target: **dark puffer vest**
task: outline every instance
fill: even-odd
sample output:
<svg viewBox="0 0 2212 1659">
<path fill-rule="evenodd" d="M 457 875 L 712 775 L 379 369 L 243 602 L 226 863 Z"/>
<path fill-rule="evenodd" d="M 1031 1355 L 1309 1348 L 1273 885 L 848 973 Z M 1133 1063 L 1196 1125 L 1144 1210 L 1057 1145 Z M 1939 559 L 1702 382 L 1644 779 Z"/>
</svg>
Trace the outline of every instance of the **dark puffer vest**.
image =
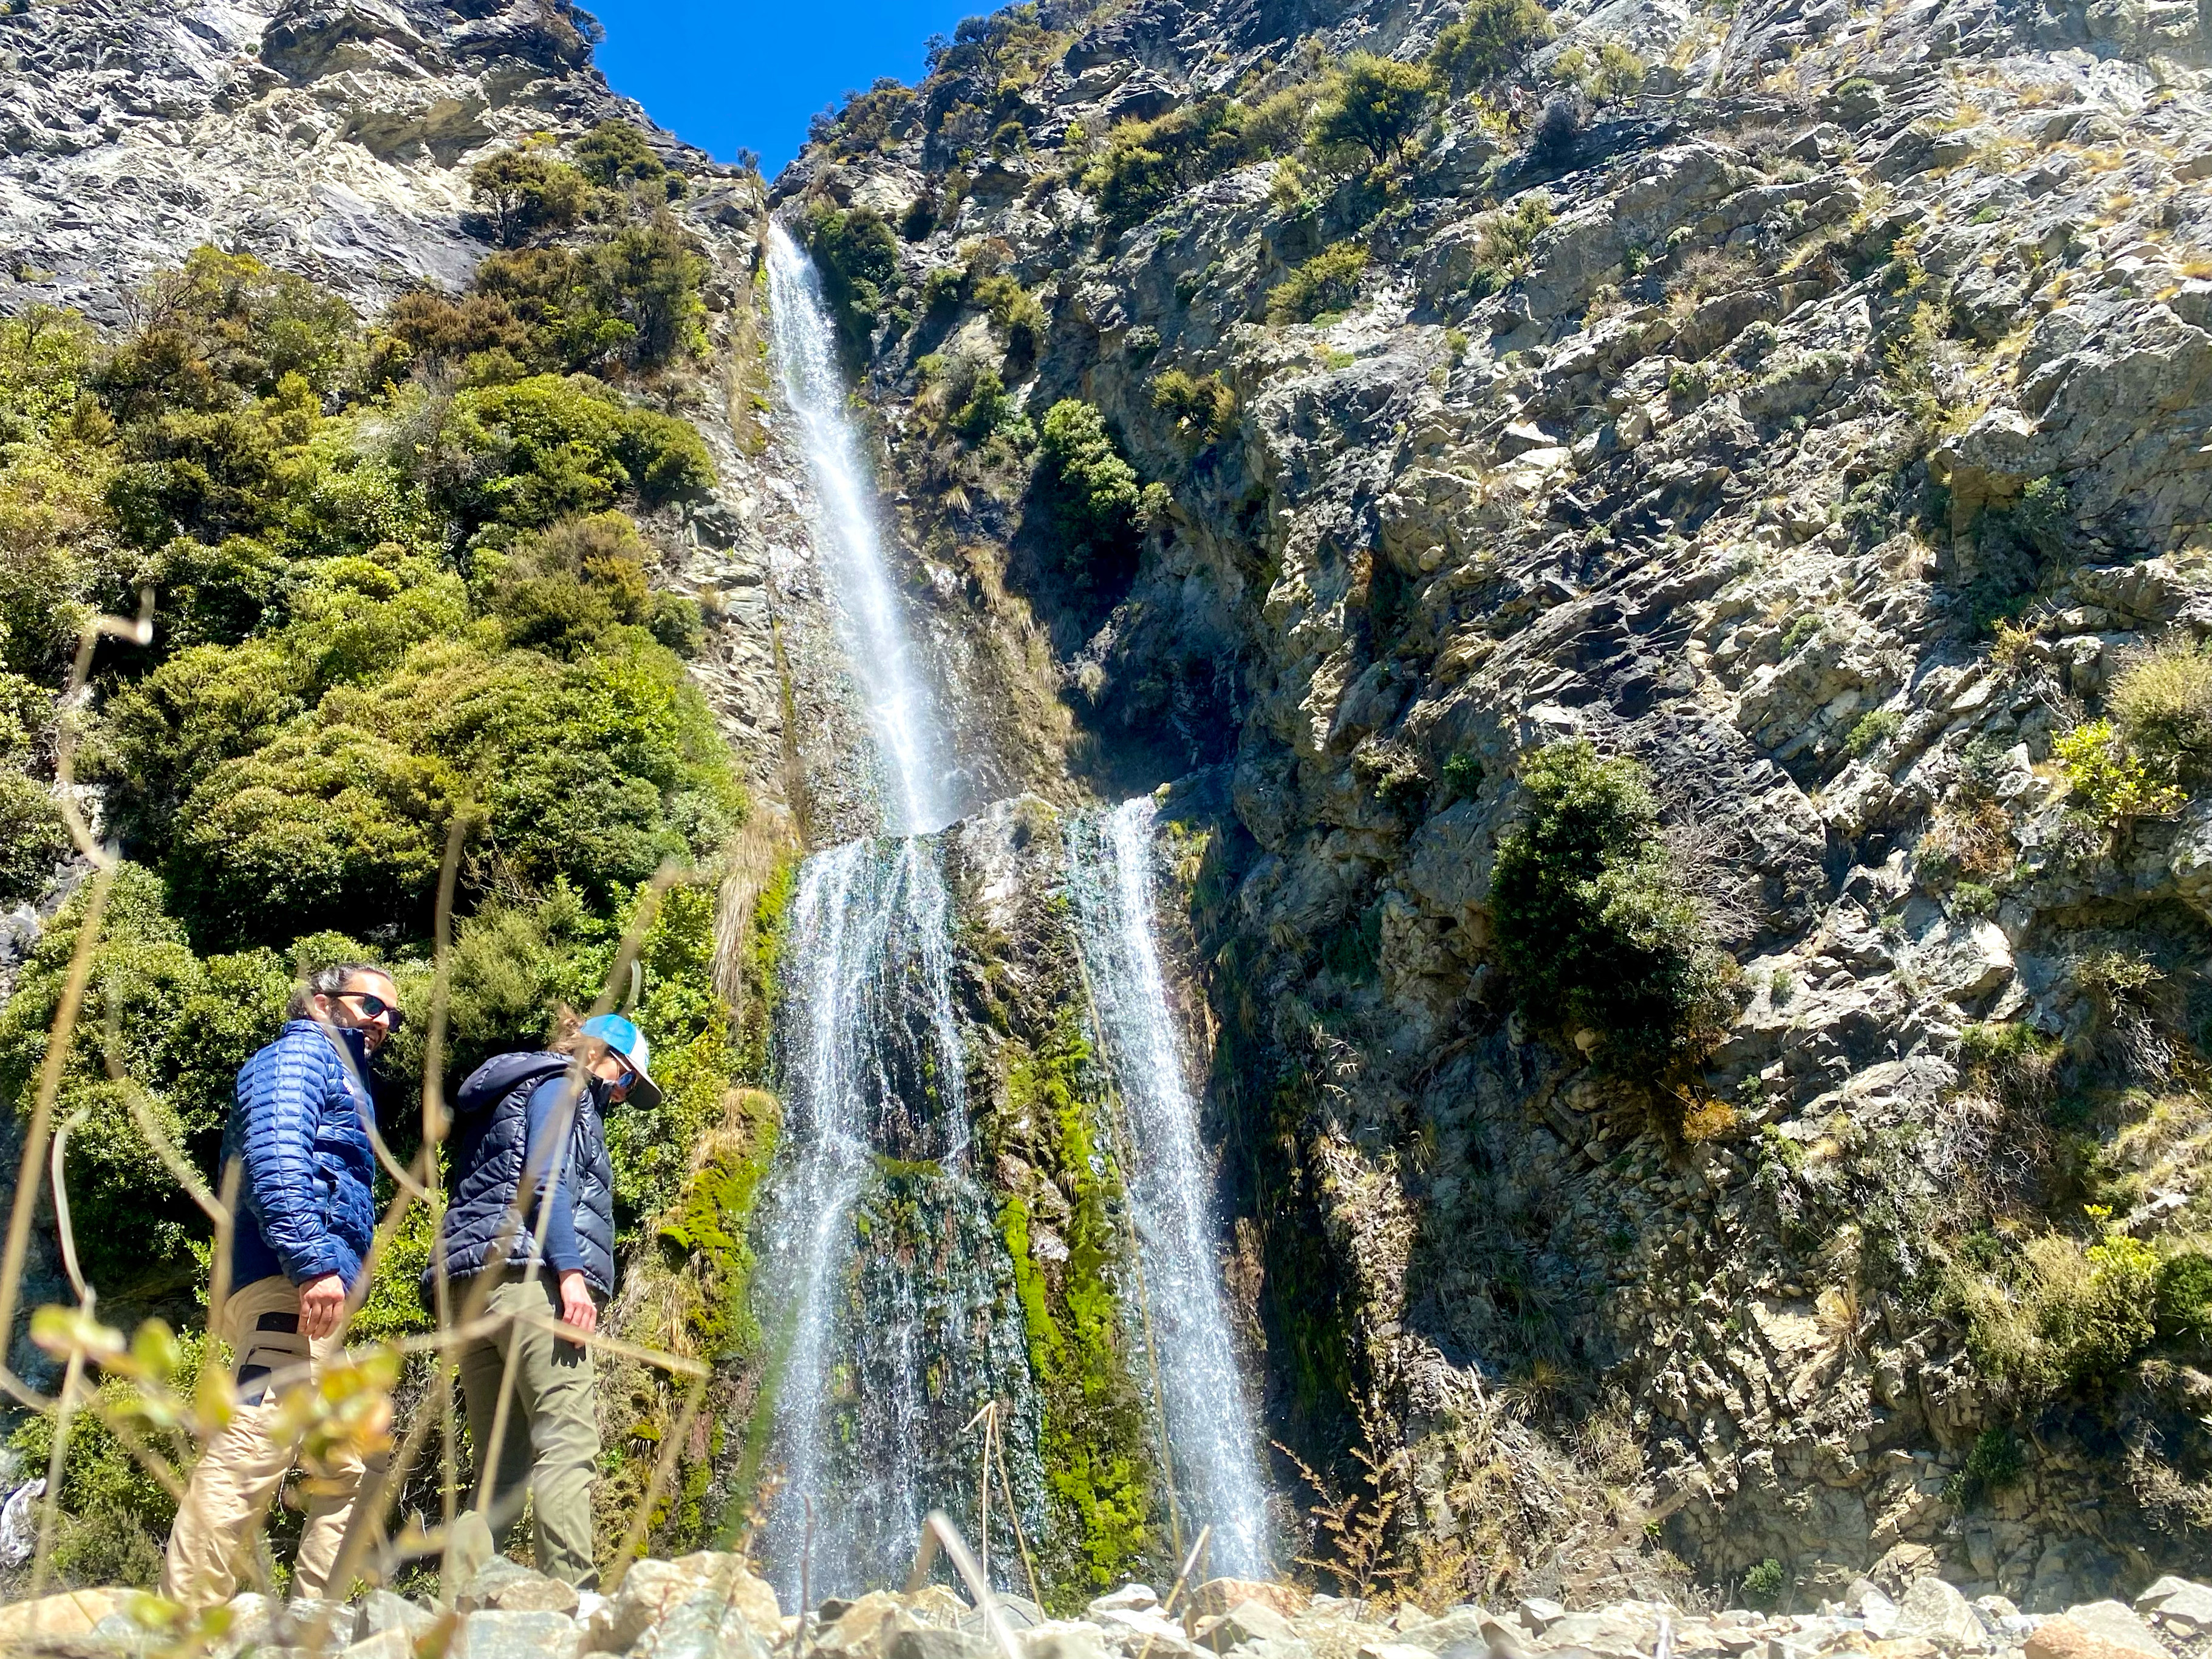
<svg viewBox="0 0 2212 1659">
<path fill-rule="evenodd" d="M 440 1248 L 450 1278 L 460 1280 L 482 1271 L 505 1224 L 524 1175 L 529 1098 L 539 1085 L 570 1069 L 568 1057 L 547 1052 L 505 1054 L 488 1061 L 465 1080 L 455 1104 L 458 1145 L 449 1202 L 440 1233 Z M 574 1208 L 574 1231 L 587 1283 L 602 1297 L 611 1296 L 616 1279 L 611 1167 L 605 1143 L 602 1110 L 605 1084 L 579 1088 L 565 1169 Z M 536 1246 L 538 1217 L 534 1203 L 525 1209 L 518 1231 L 507 1242 L 501 1261 L 509 1267 L 544 1266 Z M 426 1303 L 434 1297 L 434 1261 L 422 1278 Z"/>
</svg>

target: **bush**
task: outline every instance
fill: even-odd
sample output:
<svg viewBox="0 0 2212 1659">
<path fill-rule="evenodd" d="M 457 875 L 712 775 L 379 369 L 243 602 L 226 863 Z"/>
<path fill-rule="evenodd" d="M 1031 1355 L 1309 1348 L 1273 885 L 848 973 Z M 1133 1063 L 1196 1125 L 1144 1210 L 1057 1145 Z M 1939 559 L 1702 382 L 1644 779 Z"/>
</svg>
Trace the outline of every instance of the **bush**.
<svg viewBox="0 0 2212 1659">
<path fill-rule="evenodd" d="M 1779 1561 L 1770 1556 L 1747 1570 L 1744 1576 L 1741 1589 L 1746 1600 L 1753 1607 L 1770 1607 L 1778 1603 L 1787 1584 L 1786 1574 Z"/>
<path fill-rule="evenodd" d="M 548 525 L 559 518 L 601 511 L 633 489 L 649 504 L 702 493 L 714 483 L 711 459 L 696 430 L 680 419 L 622 404 L 589 377 L 545 375 L 457 394 L 441 430 L 441 449 L 432 463 L 428 482 L 439 503 L 471 529 L 493 521 L 523 527 Z"/>
<path fill-rule="evenodd" d="M 1409 137 L 1418 130 L 1437 94 L 1436 76 L 1427 66 L 1406 63 L 1358 51 L 1346 58 L 1334 94 L 1316 112 L 1313 131 L 1316 140 L 1325 147 L 1361 149 L 1378 167 L 1400 157 Z"/>
<path fill-rule="evenodd" d="M 568 229 L 583 217 L 592 199 L 589 180 L 574 167 L 532 150 L 511 148 L 477 163 L 470 173 L 471 196 L 489 219 L 495 239 L 502 246 L 515 246 L 538 233 Z"/>
<path fill-rule="evenodd" d="M 1551 37 L 1553 30 L 1548 13 L 1536 0 L 1469 0 L 1461 17 L 1441 32 L 1428 59 L 1437 72 L 1457 89 L 1498 79 L 1515 70 L 1531 48 Z"/>
<path fill-rule="evenodd" d="M 1221 96 L 1197 98 L 1152 121 L 1123 121 L 1109 132 L 1105 148 L 1083 171 L 1080 186 L 1097 199 L 1108 228 L 1123 230 L 1146 219 L 1188 185 L 1241 163 L 1248 153 L 1236 106 Z"/>
<path fill-rule="evenodd" d="M 203 246 L 190 252 L 182 269 L 159 274 L 149 282 L 139 312 L 149 320 L 100 368 L 92 382 L 118 421 L 131 422 L 177 410 L 203 411 L 237 405 L 243 398 L 273 396 L 285 376 L 298 374 L 318 395 L 330 390 L 356 318 L 344 301 L 290 273 L 276 271 L 252 257 Z"/>
<path fill-rule="evenodd" d="M 1538 190 L 1527 192 L 1478 221 L 1477 264 L 1471 285 L 1476 298 L 1486 297 L 1527 275 L 1531 264 L 1531 251 L 1538 236 L 1554 222 L 1556 216 L 1547 193 Z"/>
<path fill-rule="evenodd" d="M 1338 242 L 1298 267 L 1287 280 L 1269 289 L 1266 315 L 1273 323 L 1309 323 L 1325 313 L 1349 306 L 1357 295 L 1358 284 L 1370 258 L 1364 247 L 1352 240 Z"/>
<path fill-rule="evenodd" d="M 2101 720 L 2083 724 L 2056 738 L 2053 746 L 2070 794 L 2078 797 L 2088 813 L 2116 832 L 2124 832 L 2138 816 L 2166 816 L 2179 810 L 2185 798 L 2183 791 L 2154 772 L 2143 757 L 2130 750 L 2109 721 Z"/>
<path fill-rule="evenodd" d="M 898 283 L 897 240 L 890 226 L 872 209 L 838 210 L 820 199 L 810 204 L 799 225 L 818 271 L 848 364 L 865 362 L 876 324 Z"/>
<path fill-rule="evenodd" d="M 1152 405 L 1174 420 L 1177 436 L 1188 447 L 1200 451 L 1218 443 L 1234 429 L 1237 415 L 1237 398 L 1216 373 L 1196 378 L 1180 369 L 1170 369 L 1155 377 L 1151 385 Z"/>
<path fill-rule="evenodd" d="M 1952 1297 L 1966 1320 L 1968 1353 L 1982 1373 L 2023 1406 L 2035 1405 L 2071 1391 L 2101 1388 L 2120 1380 L 2156 1336 L 2158 1259 L 2150 1247 L 2108 1225 L 2088 1247 L 2057 1233 L 2033 1238 L 1984 1266 L 1962 1265 L 1954 1269 Z"/>
<path fill-rule="evenodd" d="M 2161 1338 L 2201 1345 L 2212 1343 L 2212 1257 L 2197 1251 L 2183 1251 L 2160 1262 L 2156 1283 L 2156 1325 Z"/>
<path fill-rule="evenodd" d="M 1500 951 L 1524 1013 L 1545 1028 L 1585 1028 L 1597 1034 L 1596 1060 L 1618 1074 L 1665 1079 L 1684 1073 L 1717 1041 L 1732 1011 L 1724 988 L 1733 964 L 1706 941 L 1711 933 L 1696 902 L 1685 892 L 1657 832 L 1657 811 L 1640 768 L 1629 759 L 1604 760 L 1586 739 L 1553 743 L 1533 756 L 1523 775 L 1530 811 L 1499 846 L 1490 898 Z"/>
<path fill-rule="evenodd" d="M 0 768 L 0 905 L 13 906 L 36 897 L 53 875 L 60 862 L 73 845 L 61 809 L 46 787 L 12 769 Z"/>
<path fill-rule="evenodd" d="M 1042 345 L 1048 324 L 1041 302 L 1010 276 L 996 274 L 971 281 L 969 289 L 970 298 L 1007 332 L 1009 357 L 1024 362 L 1032 358 Z"/>
<path fill-rule="evenodd" d="M 2118 729 L 2129 748 L 2186 785 L 2212 777 L 2212 653 L 2184 640 L 2169 642 L 2128 666 L 2114 684 L 2108 701 Z"/>
<path fill-rule="evenodd" d="M 1865 714 L 1854 726 L 1844 744 L 1844 753 L 1855 758 L 1863 756 L 1885 743 L 1903 727 L 1904 712 L 1897 709 L 1876 709 Z"/>
<path fill-rule="evenodd" d="M 1117 451 L 1098 409 L 1080 400 L 1065 399 L 1054 404 L 1043 421 L 1034 489 L 1046 532 L 1055 549 L 1058 562 L 1085 597 L 1112 590 L 1133 574 L 1137 550 L 1136 520 L 1140 495 L 1138 476 Z"/>
<path fill-rule="evenodd" d="M 602 122 L 574 145 L 572 153 L 576 170 L 592 183 L 610 191 L 641 183 L 661 186 L 665 194 L 672 198 L 681 193 L 680 188 L 669 189 L 670 171 L 653 152 L 643 133 L 629 124 L 615 118 Z"/>
</svg>

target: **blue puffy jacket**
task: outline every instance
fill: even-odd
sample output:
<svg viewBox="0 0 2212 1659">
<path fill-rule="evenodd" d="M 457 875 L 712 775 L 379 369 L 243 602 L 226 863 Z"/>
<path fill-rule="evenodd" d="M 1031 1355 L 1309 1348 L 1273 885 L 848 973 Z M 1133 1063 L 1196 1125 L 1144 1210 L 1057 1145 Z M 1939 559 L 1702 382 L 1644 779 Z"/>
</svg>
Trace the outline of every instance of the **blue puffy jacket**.
<svg viewBox="0 0 2212 1659">
<path fill-rule="evenodd" d="M 499 1242 L 503 1267 L 564 1268 L 571 1263 L 544 1258 L 537 1246 L 538 1198 L 535 1193 L 522 1206 L 519 1228 L 509 1221 L 526 1172 L 530 1100 L 542 1085 L 571 1078 L 579 1087 L 562 1105 L 571 1138 L 558 1157 L 558 1178 L 570 1201 L 576 1265 L 601 1298 L 612 1296 L 616 1275 L 611 1165 L 605 1142 L 603 1114 L 608 1085 L 595 1079 L 586 1082 L 569 1058 L 552 1052 L 507 1054 L 485 1062 L 464 1082 L 455 1100 L 456 1139 L 448 1203 L 433 1261 L 422 1276 L 425 1301 L 434 1305 L 436 1263 L 441 1257 L 449 1279 L 462 1279 L 485 1270 Z M 556 1161 L 550 1150 L 532 1174 L 542 1190 Z"/>
<path fill-rule="evenodd" d="M 326 1030 L 310 1019 L 289 1020 L 276 1042 L 252 1055 L 238 1075 L 235 1103 L 226 1126 L 222 1157 L 242 1158 L 239 1221 L 234 1235 L 233 1283 L 239 1287 L 280 1273 L 297 1284 L 334 1272 L 353 1288 L 377 1224 L 373 1190 L 375 1165 L 367 1127 L 374 1113 L 362 1035 L 356 1030 Z"/>
</svg>

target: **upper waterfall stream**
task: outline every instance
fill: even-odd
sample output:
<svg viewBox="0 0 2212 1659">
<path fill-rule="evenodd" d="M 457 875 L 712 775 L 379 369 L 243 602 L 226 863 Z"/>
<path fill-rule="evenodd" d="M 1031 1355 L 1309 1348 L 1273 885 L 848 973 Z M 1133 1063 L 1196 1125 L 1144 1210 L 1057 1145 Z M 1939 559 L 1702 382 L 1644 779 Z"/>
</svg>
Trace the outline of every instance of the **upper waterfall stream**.
<svg viewBox="0 0 2212 1659">
<path fill-rule="evenodd" d="M 810 535 L 850 677 L 867 714 L 882 835 L 814 854 L 799 868 L 787 922 L 774 1052 L 787 1128 L 763 1216 L 762 1320 L 774 1343 L 765 1409 L 766 1464 L 782 1481 L 766 1522 L 768 1565 L 784 1593 L 848 1594 L 902 1580 L 927 1510 L 940 1506 L 975 1524 L 978 1407 L 996 1401 L 1006 1469 L 1001 1480 L 1031 1538 L 1047 1525 L 1044 1413 L 1028 1310 L 1003 1231 L 1002 1200 L 970 1152 L 969 1054 L 955 995 L 955 898 L 946 874 L 953 817 L 972 808 L 948 721 L 952 688 L 935 683 L 887 556 L 860 442 L 848 416 L 830 319 L 815 268 L 785 231 L 769 234 L 772 349 L 817 500 Z M 1075 826 L 1064 847 L 1074 925 L 1053 921 L 1064 965 L 1080 958 L 1097 992 L 1089 1015 L 1095 1073 L 1116 1077 L 1134 1146 L 1115 1152 L 1139 1244 L 1120 1275 L 1149 1284 L 1148 1334 L 1128 1333 L 1133 1351 L 1157 1338 L 1163 1469 L 1193 1521 L 1214 1525 L 1213 1564 L 1230 1571 L 1266 1568 L 1265 1498 L 1245 1389 L 1236 1367 L 1214 1249 L 1215 1228 L 1194 1105 L 1152 931 L 1149 800 Z M 1028 1588 L 994 1493 L 994 1577 Z M 1040 1220 L 1037 1249 L 1067 1250 Z M 1133 1282 L 1115 1293 L 1136 1307 Z"/>
</svg>

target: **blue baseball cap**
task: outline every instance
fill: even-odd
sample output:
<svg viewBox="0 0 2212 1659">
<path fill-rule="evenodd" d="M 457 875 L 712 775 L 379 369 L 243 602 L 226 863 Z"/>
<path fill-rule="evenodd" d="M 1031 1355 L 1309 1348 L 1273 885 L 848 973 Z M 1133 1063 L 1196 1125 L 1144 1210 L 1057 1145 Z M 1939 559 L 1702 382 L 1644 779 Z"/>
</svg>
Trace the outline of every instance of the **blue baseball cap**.
<svg viewBox="0 0 2212 1659">
<path fill-rule="evenodd" d="M 635 1076 L 627 1098 L 643 1105 L 657 1104 L 663 1092 L 648 1074 L 649 1043 L 632 1021 L 620 1015 L 602 1014 L 586 1020 L 580 1027 L 581 1033 L 598 1040 L 623 1056 Z"/>
</svg>

